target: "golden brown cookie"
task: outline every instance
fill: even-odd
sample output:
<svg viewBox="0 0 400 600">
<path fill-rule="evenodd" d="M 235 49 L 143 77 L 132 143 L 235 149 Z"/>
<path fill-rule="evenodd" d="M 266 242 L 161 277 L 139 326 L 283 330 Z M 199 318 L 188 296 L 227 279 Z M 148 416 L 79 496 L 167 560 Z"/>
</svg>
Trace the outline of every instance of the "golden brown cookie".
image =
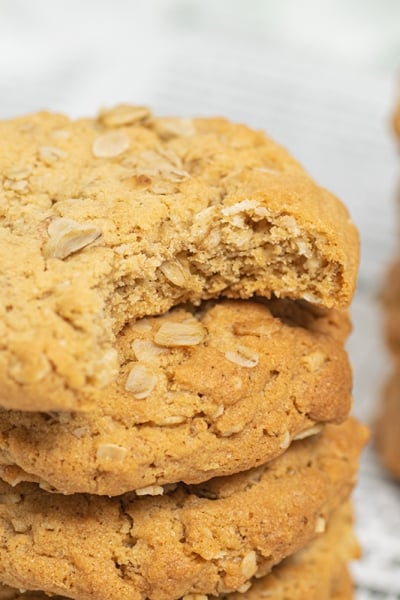
<svg viewBox="0 0 400 600">
<path fill-rule="evenodd" d="M 355 480 L 359 453 L 366 440 L 366 429 L 352 419 L 341 425 L 327 425 L 321 434 L 295 443 L 281 456 L 267 465 L 236 475 L 215 479 L 197 486 L 178 486 L 161 497 L 137 497 L 131 494 L 115 498 L 85 495 L 66 496 L 46 493 L 34 484 L 21 484 L 13 488 L 3 482 L 0 486 L 0 534 L 2 541 L 0 549 L 0 581 L 18 589 L 33 589 L 80 599 L 133 600 L 147 598 L 151 600 L 172 600 L 188 594 L 218 594 L 241 589 L 255 575 L 264 576 L 278 563 L 303 547 L 320 532 L 331 515 L 348 497 Z"/>
<path fill-rule="evenodd" d="M 352 600 L 353 596 L 353 587 L 350 575 L 345 565 L 341 565 L 340 574 L 329 584 L 328 595 L 322 596 L 310 596 L 316 600 L 346 600 Z M 0 600 L 46 600 L 49 596 L 41 592 L 21 591 L 5 586 L 0 586 Z M 234 597 L 240 600 L 256 600 L 264 598 L 269 598 L 273 600 L 304 600 L 304 596 L 282 596 L 279 591 L 275 596 L 273 591 L 261 589 L 259 595 L 253 596 L 251 588 L 250 591 L 233 595 L 229 595 L 221 596 L 229 600 Z M 187 600 L 211 600 L 216 596 L 196 595 L 186 595 Z M 51 596 L 56 600 L 61 600 L 65 597 L 57 596 Z M 296 590 L 299 586 L 301 591 L 301 581 L 297 583 Z M 264 579 L 268 581 L 269 577 L 268 574 Z"/>
<path fill-rule="evenodd" d="M 400 355 L 400 259 L 396 259 L 389 267 L 386 275 L 385 284 L 381 297 L 383 308 L 384 327 L 385 339 L 389 348 L 396 356 Z"/>
<path fill-rule="evenodd" d="M 89 407 L 95 391 L 114 381 L 119 367 L 114 338 L 129 321 L 145 316 L 160 314 L 180 303 L 218 297 L 248 298 L 254 295 L 302 298 L 327 307 L 347 307 L 354 291 L 358 259 L 358 237 L 347 211 L 335 197 L 316 185 L 288 153 L 261 133 L 219 118 L 185 119 L 155 118 L 147 108 L 122 106 L 101 113 L 98 118 L 72 121 L 61 115 L 42 113 L 0 122 L 0 285 L 2 290 L 0 308 L 0 402 L 4 407 L 25 410 L 63 410 Z"/>
<path fill-rule="evenodd" d="M 383 464 L 394 478 L 400 480 L 400 371 L 397 369 L 391 377 L 384 390 L 379 409 L 379 415 L 375 424 L 375 444 Z"/>
<path fill-rule="evenodd" d="M 359 546 L 355 539 L 352 527 L 352 515 L 350 506 L 346 505 L 340 508 L 329 521 L 326 532 L 319 538 L 311 542 L 303 549 L 283 561 L 275 567 L 269 575 L 255 581 L 251 588 L 246 593 L 244 598 L 242 593 L 228 594 L 228 600 L 260 600 L 267 597 L 273 600 L 329 600 L 333 598 L 341 598 L 338 591 L 344 589 L 346 581 L 346 562 L 359 557 Z"/>
<path fill-rule="evenodd" d="M 160 493 L 164 484 L 179 482 L 196 483 L 218 476 L 239 472 L 267 462 L 284 451 L 293 439 L 317 432 L 325 421 L 344 421 L 350 409 L 352 376 L 342 339 L 349 326 L 348 315 L 332 310 L 315 312 L 289 301 L 223 301 L 216 304 L 203 305 L 196 311 L 176 307 L 164 316 L 143 319 L 124 329 L 118 337 L 118 351 L 122 366 L 117 384 L 109 386 L 98 396 L 94 410 L 87 413 L 37 413 L 0 410 L 0 476 L 13 485 L 21 481 L 37 481 L 46 489 L 53 488 L 64 493 L 79 492 L 114 495 L 150 486 L 149 492 Z"/>
<path fill-rule="evenodd" d="M 245 590 L 247 584 L 243 587 L 243 591 L 223 596 L 228 600 L 259 600 L 263 598 L 270 598 L 274 600 L 338 600 L 346 596 L 338 596 L 338 591 L 343 588 L 346 581 L 346 562 L 358 557 L 358 546 L 354 538 L 350 506 L 346 505 L 340 508 L 329 521 L 327 531 L 320 537 L 312 541 L 304 548 L 272 569 L 271 573 L 260 579 L 254 580 L 251 589 Z M 21 593 L 11 588 L 0 588 L 0 600 L 43 600 L 47 597 L 41 592 L 33 592 Z M 207 596 L 197 596 L 196 600 L 207 600 Z"/>
<path fill-rule="evenodd" d="M 340 571 L 338 575 L 335 579 L 332 586 L 331 596 L 331 600 L 353 600 L 354 596 L 354 585 L 348 568 L 346 565 L 342 565 Z"/>
<path fill-rule="evenodd" d="M 398 139 L 400 140 L 400 100 L 398 100 L 393 116 L 392 120 L 393 126 L 394 131 Z"/>
</svg>

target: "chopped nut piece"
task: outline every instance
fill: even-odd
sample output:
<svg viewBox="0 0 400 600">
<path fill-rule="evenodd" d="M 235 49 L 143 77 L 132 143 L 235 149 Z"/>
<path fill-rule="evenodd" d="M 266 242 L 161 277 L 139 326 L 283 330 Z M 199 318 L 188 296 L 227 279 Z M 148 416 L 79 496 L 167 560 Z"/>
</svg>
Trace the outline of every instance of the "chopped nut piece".
<svg viewBox="0 0 400 600">
<path fill-rule="evenodd" d="M 164 487 L 155 485 L 151 485 L 142 488 L 136 489 L 136 495 L 141 496 L 147 495 L 154 496 L 159 495 L 163 495 L 164 491 Z"/>
<path fill-rule="evenodd" d="M 122 462 L 125 458 L 128 452 L 127 448 L 111 443 L 100 444 L 97 450 L 96 456 L 98 460 L 110 460 L 114 462 Z"/>
<path fill-rule="evenodd" d="M 47 255 L 56 258 L 63 259 L 87 246 L 95 241 L 102 233 L 100 229 L 94 225 L 86 223 L 80 223 L 71 219 L 61 217 L 50 221 L 47 231 L 48 231 L 49 239 L 46 245 Z"/>
<path fill-rule="evenodd" d="M 259 361 L 259 357 L 258 353 L 244 346 L 238 346 L 235 350 L 229 351 L 225 353 L 225 357 L 231 362 L 243 367 L 250 368 L 256 367 Z"/>
<path fill-rule="evenodd" d="M 151 115 L 150 109 L 144 106 L 133 106 L 124 104 L 120 104 L 109 110 L 107 109 L 100 111 L 98 119 L 107 127 L 116 127 L 128 125 L 141 121 L 147 118 Z"/>
<path fill-rule="evenodd" d="M 170 347 L 187 346 L 197 345 L 203 342 L 206 335 L 206 329 L 201 323 L 193 319 L 194 320 L 178 323 L 163 323 L 155 335 L 154 340 L 158 345 Z"/>
<path fill-rule="evenodd" d="M 158 379 L 156 375 L 144 364 L 135 364 L 131 370 L 125 385 L 125 390 L 132 392 L 136 399 L 145 399 L 150 395 L 157 383 Z"/>
<path fill-rule="evenodd" d="M 112 131 L 99 136 L 98 136 L 93 143 L 92 148 L 93 155 L 97 158 L 112 158 L 118 156 L 127 150 L 130 146 L 130 141 L 128 135 L 121 131 Z"/>
</svg>

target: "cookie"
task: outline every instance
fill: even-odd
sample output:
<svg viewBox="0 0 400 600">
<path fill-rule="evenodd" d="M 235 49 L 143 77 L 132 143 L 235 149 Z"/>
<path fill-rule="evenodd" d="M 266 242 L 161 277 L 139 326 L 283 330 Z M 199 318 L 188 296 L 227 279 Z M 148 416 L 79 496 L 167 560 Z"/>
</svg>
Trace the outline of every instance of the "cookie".
<svg viewBox="0 0 400 600">
<path fill-rule="evenodd" d="M 252 586 L 245 594 L 246 600 L 260 600 L 265 597 L 274 600 L 329 600 L 337 594 L 339 589 L 344 587 L 346 571 L 346 562 L 359 557 L 359 548 L 352 529 L 352 515 L 350 506 L 346 505 L 340 508 L 328 523 L 327 530 L 323 535 L 310 543 L 303 549 L 274 567 L 271 573 L 263 578 L 256 580 Z M 228 595 L 228 600 L 244 600 L 243 595 L 239 593 Z"/>
<path fill-rule="evenodd" d="M 342 507 L 337 511 L 329 522 L 327 530 L 322 536 L 314 540 L 303 549 L 273 568 L 271 573 L 260 579 L 254 580 L 251 588 L 247 592 L 245 584 L 242 592 L 226 595 L 224 600 L 259 600 L 263 598 L 270 598 L 274 600 L 329 600 L 335 596 L 345 577 L 345 562 L 358 557 L 358 547 L 352 531 L 351 507 L 347 505 Z M 44 600 L 46 596 L 41 592 L 34 592 L 21 594 L 15 589 L 0 588 L 0 600 L 30 600 L 35 598 Z M 208 600 L 206 595 L 196 600 Z"/>
<path fill-rule="evenodd" d="M 398 101 L 396 107 L 396 108 L 393 114 L 393 121 L 392 119 L 393 127 L 394 131 L 398 139 L 400 139 L 400 101 Z"/>
<path fill-rule="evenodd" d="M 153 493 L 160 493 L 164 484 L 179 482 L 196 483 L 218 476 L 239 472 L 267 462 L 283 452 L 293 439 L 314 434 L 327 421 L 343 422 L 350 410 L 352 375 L 342 340 L 349 328 L 347 315 L 333 310 L 315 312 L 289 301 L 223 301 L 216 304 L 201 305 L 196 311 L 176 307 L 164 316 L 143 319 L 124 329 L 118 337 L 118 351 L 122 366 L 118 381 L 99 394 L 93 411 L 69 413 L 37 413 L 0 410 L 0 477 L 14 485 L 21 481 L 37 481 L 46 489 L 55 489 L 64 493 L 84 492 L 114 496 L 137 489 L 150 487 Z"/>
<path fill-rule="evenodd" d="M 347 566 L 343 565 L 341 567 L 339 576 L 334 580 L 331 593 L 331 600 L 353 600 L 354 596 L 354 585 L 350 574 Z"/>
<path fill-rule="evenodd" d="M 333 582 L 329 584 L 331 588 L 327 596 L 311 597 L 320 600 L 326 599 L 329 600 L 352 600 L 353 596 L 353 587 L 349 573 L 345 566 L 341 564 L 340 576 L 335 578 Z M 0 586 L 0 600 L 45 600 L 49 597 L 42 592 L 27 592 L 21 591 L 5 586 Z M 279 595 L 276 596 L 266 590 L 261 590 L 261 594 L 255 597 L 250 592 L 237 594 L 238 600 L 248 600 L 250 597 L 255 600 L 258 600 L 266 597 L 272 600 L 292 600 L 297 598 L 304 600 L 304 596 L 296 596 L 292 597 Z M 196 600 L 207 600 L 207 598 L 216 598 L 203 595 L 196 595 Z M 61 600 L 65 597 L 57 596 L 53 596 L 54 600 Z M 229 594 L 222 597 L 230 600 L 233 596 Z M 187 599 L 191 600 L 192 596 L 188 594 Z M 265 579 L 269 579 L 267 575 Z"/>
<path fill-rule="evenodd" d="M 252 577 L 265 575 L 278 563 L 303 547 L 320 532 L 331 515 L 348 497 L 355 480 L 359 453 L 366 440 L 366 429 L 351 419 L 340 425 L 327 425 L 321 434 L 296 442 L 280 457 L 264 466 L 239 474 L 212 480 L 197 486 L 178 485 L 160 497 L 138 497 L 133 494 L 112 498 L 102 496 L 49 494 L 34 484 L 20 484 L 14 488 L 4 483 L 0 484 L 0 532 L 2 543 L 0 550 L 0 582 L 19 589 L 35 589 L 79 599 L 128 599 L 172 600 L 188 594 L 220 594 L 241 589 Z"/>
<path fill-rule="evenodd" d="M 392 376 L 385 388 L 381 401 L 381 405 L 379 409 L 379 415 L 375 424 L 375 444 L 383 464 L 394 478 L 400 480 L 400 376 L 400 372 L 397 370 Z"/>
<path fill-rule="evenodd" d="M 4 407 L 25 410 L 79 410 L 93 405 L 93 393 L 114 381 L 119 367 L 114 337 L 132 320 L 163 313 L 176 304 L 219 297 L 248 298 L 254 295 L 302 298 L 327 307 L 347 307 L 354 292 L 358 258 L 358 237 L 347 211 L 335 197 L 316 185 L 288 153 L 260 132 L 217 118 L 177 119 L 153 117 L 147 108 L 121 106 L 101 113 L 97 119 L 70 120 L 65 116 L 43 112 L 0 123 L 0 207 L 2 224 L 0 230 L 0 285 L 2 290 L 0 310 L 0 402 Z"/>
<path fill-rule="evenodd" d="M 381 295 L 381 299 L 383 307 L 384 328 L 385 340 L 390 350 L 397 356 L 400 352 L 400 259 L 396 259 L 389 267 L 385 280 L 385 285 Z"/>
</svg>

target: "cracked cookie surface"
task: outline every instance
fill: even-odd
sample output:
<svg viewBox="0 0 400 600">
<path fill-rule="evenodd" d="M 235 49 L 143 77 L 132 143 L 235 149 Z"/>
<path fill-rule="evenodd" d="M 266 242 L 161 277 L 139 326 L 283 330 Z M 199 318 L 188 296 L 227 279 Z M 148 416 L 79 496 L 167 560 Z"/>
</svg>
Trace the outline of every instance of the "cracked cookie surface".
<svg viewBox="0 0 400 600">
<path fill-rule="evenodd" d="M 267 462 L 285 451 L 293 439 L 314 434 L 326 422 L 341 422 L 347 417 L 351 403 L 352 373 L 342 342 L 350 327 L 346 313 L 333 310 L 320 310 L 288 301 L 225 301 L 201 305 L 199 309 L 177 308 L 163 316 L 143 319 L 124 329 L 117 338 L 121 369 L 117 383 L 100 392 L 92 412 L 40 413 L 0 410 L 0 477 L 13 485 L 22 481 L 37 481 L 46 489 L 55 489 L 64 493 L 84 492 L 114 496 L 140 488 L 149 488 L 148 493 L 161 493 L 163 484 L 179 482 L 196 483 L 215 477 L 245 470 Z"/>
<path fill-rule="evenodd" d="M 278 563 L 302 548 L 321 532 L 321 526 L 348 497 L 355 482 L 358 458 L 367 436 L 365 428 L 352 419 L 341 425 L 327 425 L 321 434 L 295 443 L 280 457 L 264 466 L 232 476 L 217 478 L 197 486 L 179 485 L 164 496 L 142 498 L 129 494 L 116 498 L 85 495 L 66 496 L 47 493 L 34 484 L 21 484 L 14 487 L 0 483 L 0 581 L 15 588 L 41 590 L 78 599 L 119 600 L 172 600 L 188 594 L 219 594 L 241 589 L 254 576 L 267 574 Z"/>
<path fill-rule="evenodd" d="M 174 305 L 222 296 L 245 299 L 255 295 L 303 298 L 328 307 L 347 307 L 353 294 L 358 262 L 358 236 L 345 208 L 335 197 L 316 185 L 288 153 L 261 133 L 219 118 L 176 119 L 155 117 L 144 107 L 120 106 L 100 114 L 98 118 L 73 121 L 63 116 L 45 112 L 0 122 L 0 283 L 2 291 L 0 306 L 0 402 L 4 407 L 25 410 L 76 410 L 90 406 L 95 391 L 114 381 L 119 367 L 114 338 L 130 320 L 163 313 Z"/>
<path fill-rule="evenodd" d="M 327 529 L 322 536 L 311 542 L 303 549 L 283 561 L 275 567 L 269 575 L 254 582 L 252 586 L 246 593 L 244 598 L 242 593 L 236 593 L 228 596 L 229 600 L 260 600 L 265 597 L 274 600 L 332 600 L 338 596 L 339 590 L 344 588 L 346 580 L 346 563 L 360 557 L 359 547 L 352 528 L 352 512 L 350 506 L 346 504 L 338 509 L 327 524 Z"/>
<path fill-rule="evenodd" d="M 270 598 L 276 600 L 339 600 L 338 589 L 342 588 L 346 577 L 345 565 L 348 561 L 358 557 L 358 546 L 354 538 L 350 507 L 346 505 L 338 510 L 329 521 L 327 531 L 320 537 L 314 540 L 304 548 L 272 569 L 271 573 L 258 580 L 254 580 L 251 588 L 240 593 L 229 594 L 223 597 L 227 600 L 259 600 L 263 598 Z M 31 592 L 21 593 L 15 589 L 0 586 L 0 600 L 44 600 L 48 597 L 42 592 Z M 188 595 L 186 600 L 207 600 L 207 596 L 192 596 Z"/>
</svg>

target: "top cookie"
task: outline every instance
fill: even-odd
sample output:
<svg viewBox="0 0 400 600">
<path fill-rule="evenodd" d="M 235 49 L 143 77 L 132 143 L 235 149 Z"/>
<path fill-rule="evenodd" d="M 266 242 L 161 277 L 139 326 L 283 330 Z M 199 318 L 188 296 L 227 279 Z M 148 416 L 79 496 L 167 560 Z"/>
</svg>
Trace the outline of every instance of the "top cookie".
<svg viewBox="0 0 400 600">
<path fill-rule="evenodd" d="M 115 378 L 117 369 L 115 336 L 129 320 L 161 313 L 179 303 L 217 297 L 249 298 L 253 295 L 302 298 L 327 307 L 347 307 L 354 291 L 358 257 L 358 236 L 342 203 L 315 184 L 289 153 L 260 133 L 222 119 L 184 119 L 156 118 L 144 107 L 121 106 L 101 113 L 98 118 L 73 121 L 62 115 L 40 113 L 0 123 L 0 201 L 2 224 L 0 229 L 1 339 L 0 360 L 1 404 L 17 408 L 22 395 L 33 410 L 84 406 L 94 389 L 104 386 Z"/>
</svg>

